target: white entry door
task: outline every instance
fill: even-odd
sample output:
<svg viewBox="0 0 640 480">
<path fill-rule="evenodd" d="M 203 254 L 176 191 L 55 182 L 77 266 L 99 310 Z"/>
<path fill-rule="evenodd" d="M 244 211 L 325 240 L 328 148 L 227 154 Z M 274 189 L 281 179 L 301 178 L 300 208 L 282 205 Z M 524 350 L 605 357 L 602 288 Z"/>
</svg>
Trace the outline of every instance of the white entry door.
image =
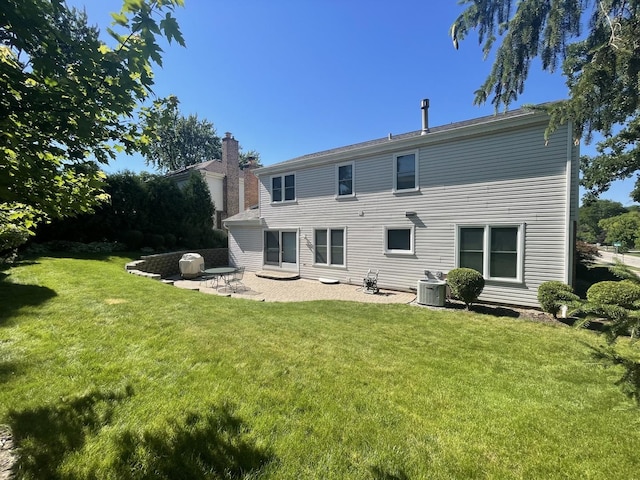
<svg viewBox="0 0 640 480">
<path fill-rule="evenodd" d="M 297 238 L 298 236 L 297 231 L 287 230 L 266 230 L 264 233 L 264 264 L 269 266 L 297 271 Z"/>
</svg>

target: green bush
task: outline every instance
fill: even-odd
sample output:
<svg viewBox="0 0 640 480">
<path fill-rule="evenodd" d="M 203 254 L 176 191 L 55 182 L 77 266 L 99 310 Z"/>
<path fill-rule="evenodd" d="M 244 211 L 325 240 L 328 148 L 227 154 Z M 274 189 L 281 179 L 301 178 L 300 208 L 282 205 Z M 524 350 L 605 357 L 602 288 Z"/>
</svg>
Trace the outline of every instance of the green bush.
<svg viewBox="0 0 640 480">
<path fill-rule="evenodd" d="M 551 313 L 555 319 L 563 304 L 568 306 L 578 301 L 579 297 L 575 295 L 571 286 L 559 281 L 548 281 L 543 283 L 539 286 L 537 296 L 541 308 L 544 312 Z"/>
<path fill-rule="evenodd" d="M 164 244 L 168 249 L 172 249 L 177 243 L 177 236 L 171 233 L 168 233 L 163 235 L 164 240 Z"/>
<path fill-rule="evenodd" d="M 587 301 L 592 304 L 609 305 L 614 305 L 626 308 L 635 308 L 635 302 L 640 301 L 640 286 L 628 280 L 618 281 L 606 281 L 597 283 L 591 286 L 587 292 Z"/>
<path fill-rule="evenodd" d="M 155 234 L 149 233 L 144 235 L 144 245 L 151 248 L 155 251 L 161 251 L 164 247 L 164 236 L 160 234 Z"/>
<path fill-rule="evenodd" d="M 451 289 L 452 294 L 457 298 L 465 303 L 468 310 L 472 303 L 477 299 L 484 289 L 485 281 L 482 275 L 478 271 L 468 268 L 457 268 L 450 271 L 447 275 L 447 282 Z"/>
<path fill-rule="evenodd" d="M 130 229 L 132 230 L 127 230 L 122 233 L 121 238 L 122 242 L 125 243 L 130 250 L 138 250 L 143 246 L 144 236 L 142 232 L 138 230 Z"/>
</svg>

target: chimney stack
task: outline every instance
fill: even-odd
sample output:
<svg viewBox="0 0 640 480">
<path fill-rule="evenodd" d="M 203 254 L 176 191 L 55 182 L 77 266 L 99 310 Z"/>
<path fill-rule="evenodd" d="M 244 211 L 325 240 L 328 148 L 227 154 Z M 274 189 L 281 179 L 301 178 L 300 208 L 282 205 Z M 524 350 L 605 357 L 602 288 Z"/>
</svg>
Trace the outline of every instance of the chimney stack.
<svg viewBox="0 0 640 480">
<path fill-rule="evenodd" d="M 428 133 L 429 131 L 428 119 L 429 99 L 423 99 L 421 103 L 422 115 L 422 130 L 421 134 L 424 135 Z"/>
</svg>

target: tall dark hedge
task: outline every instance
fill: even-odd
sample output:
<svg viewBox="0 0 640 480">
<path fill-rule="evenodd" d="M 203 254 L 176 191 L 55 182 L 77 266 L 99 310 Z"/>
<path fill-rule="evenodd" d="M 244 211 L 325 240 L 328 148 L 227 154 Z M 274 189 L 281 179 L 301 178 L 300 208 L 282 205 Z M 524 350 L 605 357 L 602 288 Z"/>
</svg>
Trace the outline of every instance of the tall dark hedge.
<svg viewBox="0 0 640 480">
<path fill-rule="evenodd" d="M 57 240 L 64 240 L 85 242 L 106 241 L 119 241 L 135 251 L 141 247 L 151 247 L 157 250 L 162 249 L 215 247 L 226 246 L 224 236 L 214 233 L 213 228 L 214 207 L 206 184 L 198 172 L 194 172 L 185 187 L 181 189 L 170 179 L 161 175 L 124 171 L 108 176 L 105 190 L 110 196 L 110 201 L 97 207 L 93 213 L 57 221 L 39 228 L 34 241 L 40 243 Z"/>
</svg>

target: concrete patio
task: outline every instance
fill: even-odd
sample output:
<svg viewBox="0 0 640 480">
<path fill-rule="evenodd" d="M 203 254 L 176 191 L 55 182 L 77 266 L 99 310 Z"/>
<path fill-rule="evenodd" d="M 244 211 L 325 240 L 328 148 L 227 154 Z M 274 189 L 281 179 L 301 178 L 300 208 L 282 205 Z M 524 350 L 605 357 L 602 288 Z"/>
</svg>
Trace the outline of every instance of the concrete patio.
<svg viewBox="0 0 640 480">
<path fill-rule="evenodd" d="M 257 277 L 254 272 L 245 272 L 243 280 L 246 289 L 239 289 L 237 293 L 232 292 L 224 287 L 222 283 L 218 289 L 208 281 L 204 282 L 199 279 L 190 280 L 176 279 L 172 281 L 173 285 L 179 288 L 198 290 L 203 293 L 270 302 L 292 302 L 322 300 L 335 300 L 352 301 L 368 303 L 412 303 L 416 297 L 415 293 L 395 291 L 382 289 L 376 294 L 369 294 L 364 292 L 361 286 L 345 284 L 324 284 L 316 280 L 301 279 L 289 280 L 280 280 Z"/>
</svg>

